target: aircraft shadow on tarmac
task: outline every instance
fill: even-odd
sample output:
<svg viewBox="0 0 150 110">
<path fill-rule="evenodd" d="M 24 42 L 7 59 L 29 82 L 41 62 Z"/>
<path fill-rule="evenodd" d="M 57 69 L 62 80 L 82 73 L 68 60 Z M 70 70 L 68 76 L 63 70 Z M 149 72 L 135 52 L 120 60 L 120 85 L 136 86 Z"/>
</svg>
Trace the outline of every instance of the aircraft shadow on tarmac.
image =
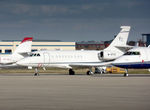
<svg viewBox="0 0 150 110">
<path fill-rule="evenodd" d="M 65 73 L 42 73 L 38 75 L 41 76 L 66 76 L 64 75 L 69 76 L 82 76 L 97 77 L 124 77 L 123 74 L 95 74 L 91 75 L 81 74 L 83 73 L 74 75 L 69 75 Z M 32 73 L 1 73 L 0 76 L 33 76 L 35 75 Z M 150 74 L 128 74 L 130 75 L 126 77 L 150 77 Z M 36 77 L 37 77 L 39 76 L 34 76 Z"/>
<path fill-rule="evenodd" d="M 122 74 L 97 74 L 93 75 L 93 77 L 124 77 L 124 75 Z M 150 77 L 150 74 L 130 74 L 126 77 Z"/>
</svg>

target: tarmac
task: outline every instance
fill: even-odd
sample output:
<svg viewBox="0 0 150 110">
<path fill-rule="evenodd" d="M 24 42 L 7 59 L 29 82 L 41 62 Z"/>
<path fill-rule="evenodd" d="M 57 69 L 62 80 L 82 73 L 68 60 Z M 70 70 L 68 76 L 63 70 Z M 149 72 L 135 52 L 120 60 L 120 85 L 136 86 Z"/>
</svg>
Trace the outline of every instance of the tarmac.
<svg viewBox="0 0 150 110">
<path fill-rule="evenodd" d="M 43 74 L 39 76 L 33 76 L 33 74 L 19 73 L 5 74 L 0 74 L 0 110 L 150 110 L 150 79 L 149 75 L 132 75 L 128 77 L 122 77 L 122 75 L 96 75 L 92 76 L 82 75 L 76 75 L 72 76 L 59 74 Z"/>
</svg>

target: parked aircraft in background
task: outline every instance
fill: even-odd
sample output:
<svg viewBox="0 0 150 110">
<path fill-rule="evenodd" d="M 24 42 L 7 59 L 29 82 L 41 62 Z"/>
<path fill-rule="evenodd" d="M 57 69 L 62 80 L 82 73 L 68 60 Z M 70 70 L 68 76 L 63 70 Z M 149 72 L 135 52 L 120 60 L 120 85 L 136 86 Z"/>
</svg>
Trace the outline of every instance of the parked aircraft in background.
<svg viewBox="0 0 150 110">
<path fill-rule="evenodd" d="M 128 51 L 122 56 L 116 59 L 112 64 L 115 66 L 123 68 L 127 69 L 126 70 L 126 74 L 125 72 L 124 76 L 128 76 L 128 69 L 132 68 L 133 69 L 149 69 L 150 67 L 150 48 L 148 47 L 136 47 L 132 49 L 131 49 Z"/>
<path fill-rule="evenodd" d="M 91 69 L 86 73 L 88 74 L 92 74 L 92 67 L 96 67 L 104 65 L 110 63 L 107 61 L 111 61 L 115 59 L 124 54 L 126 50 L 129 46 L 126 45 L 128 37 L 129 32 L 130 30 L 130 26 L 121 26 L 121 31 L 107 48 L 103 50 L 88 50 L 70 51 L 60 51 L 62 50 L 53 51 L 47 50 L 43 51 L 39 51 L 33 52 L 30 56 L 19 61 L 16 63 L 19 65 L 31 67 L 35 67 L 35 75 L 38 73 L 37 68 L 41 67 L 45 68 L 46 67 L 54 67 L 63 68 L 67 68 L 69 69 L 69 73 L 70 75 L 75 74 L 75 73 L 72 68 L 75 67 L 81 67 L 81 66 L 85 67 L 89 67 Z"/>
<path fill-rule="evenodd" d="M 0 59 L 0 67 L 9 67 L 16 66 L 16 62 L 22 59 L 23 59 L 23 58 L 28 56 L 28 53 L 32 52 L 31 51 L 31 47 L 33 38 L 31 37 L 27 37 L 25 38 L 24 38 L 20 44 L 18 46 L 14 52 L 15 53 L 11 53 L 13 54 L 7 56 L 5 55 L 2 56 L 1 54 Z"/>
</svg>

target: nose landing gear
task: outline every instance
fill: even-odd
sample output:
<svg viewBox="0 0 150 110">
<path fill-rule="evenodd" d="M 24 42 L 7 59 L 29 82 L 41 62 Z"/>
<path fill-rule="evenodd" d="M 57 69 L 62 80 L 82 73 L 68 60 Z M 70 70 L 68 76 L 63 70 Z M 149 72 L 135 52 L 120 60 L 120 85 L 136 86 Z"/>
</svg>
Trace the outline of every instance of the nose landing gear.
<svg viewBox="0 0 150 110">
<path fill-rule="evenodd" d="M 125 69 L 124 77 L 127 77 L 128 75 L 128 69 Z"/>
<path fill-rule="evenodd" d="M 93 75 L 94 73 L 92 71 L 92 67 L 87 71 L 87 75 Z"/>
</svg>

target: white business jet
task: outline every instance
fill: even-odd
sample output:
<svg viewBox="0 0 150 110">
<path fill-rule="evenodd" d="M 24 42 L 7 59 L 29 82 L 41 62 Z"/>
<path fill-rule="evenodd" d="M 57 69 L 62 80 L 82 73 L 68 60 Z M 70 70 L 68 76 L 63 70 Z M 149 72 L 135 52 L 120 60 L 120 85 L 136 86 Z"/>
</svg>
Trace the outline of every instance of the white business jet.
<svg viewBox="0 0 150 110">
<path fill-rule="evenodd" d="M 27 37 L 25 38 L 24 38 L 20 44 L 18 46 L 14 52 L 15 53 L 11 53 L 13 54 L 7 56 L 5 55 L 2 56 L 1 54 L 0 59 L 0 68 L 6 67 L 10 67 L 19 66 L 15 64 L 17 63 L 16 62 L 28 56 L 28 53 L 32 52 L 31 51 L 31 47 L 33 38 L 31 37 Z"/>
<path fill-rule="evenodd" d="M 112 64 L 115 66 L 123 68 L 127 69 L 126 70 L 126 74 L 125 72 L 124 76 L 128 76 L 128 69 L 132 68 L 133 69 L 149 69 L 150 67 L 150 48 L 148 47 L 136 47 L 132 49 L 131 49 L 128 51 L 122 56 L 116 59 Z"/>
<path fill-rule="evenodd" d="M 124 54 L 127 48 L 129 47 L 131 47 L 126 45 L 128 37 L 129 32 L 130 30 L 130 26 L 121 26 L 121 31 L 107 48 L 103 50 L 92 50 L 94 51 L 88 50 L 69 51 L 56 50 L 54 51 L 47 50 L 43 51 L 39 51 L 33 52 L 30 56 L 23 59 L 17 62 L 18 65 L 30 67 L 35 67 L 35 75 L 37 75 L 37 68 L 41 67 L 45 68 L 46 67 L 53 67 L 64 68 L 68 68 L 69 70 L 69 74 L 71 75 L 75 74 L 75 73 L 72 68 L 75 67 L 89 67 L 90 69 L 87 73 L 88 75 L 93 73 L 92 71 L 92 67 L 96 67 L 108 64 L 109 62 L 107 61 L 111 61 L 115 59 Z"/>
</svg>

